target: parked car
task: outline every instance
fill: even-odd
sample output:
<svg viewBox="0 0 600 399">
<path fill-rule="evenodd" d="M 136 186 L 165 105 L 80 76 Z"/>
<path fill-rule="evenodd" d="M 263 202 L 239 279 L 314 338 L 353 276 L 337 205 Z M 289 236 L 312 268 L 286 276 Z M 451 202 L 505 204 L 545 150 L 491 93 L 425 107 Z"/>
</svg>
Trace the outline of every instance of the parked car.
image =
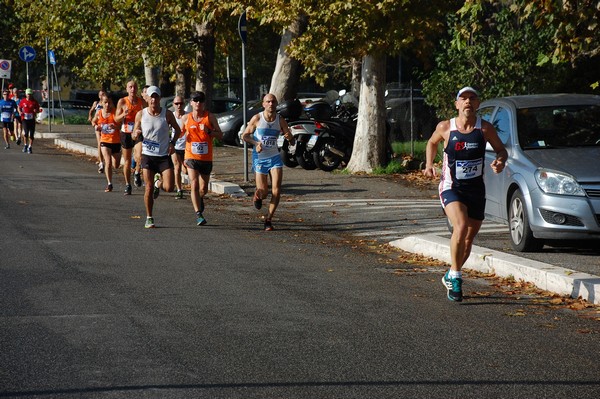
<svg viewBox="0 0 600 399">
<path fill-rule="evenodd" d="M 60 102 L 57 100 L 53 100 L 55 101 L 50 103 L 50 109 L 48 108 L 49 102 L 45 101 L 41 103 L 42 112 L 38 113 L 36 118 L 38 122 L 42 121 L 48 118 L 49 113 L 52 117 L 57 119 L 62 118 L 62 115 L 66 118 L 70 116 L 82 116 L 87 118 L 92 104 L 86 101 L 78 100 L 63 100 Z M 62 106 L 62 114 L 61 112 L 61 104 Z"/>
<path fill-rule="evenodd" d="M 505 170 L 498 174 L 493 173 L 489 165 L 496 156 L 489 145 L 487 149 L 484 177 L 486 185 L 486 215 L 492 220 L 508 224 L 512 245 L 516 251 L 534 251 L 542 248 L 546 240 L 583 239 L 600 239 L 600 144 L 600 96 L 572 94 L 545 94 L 499 98 L 485 101 L 481 105 L 477 113 L 494 125 L 509 154 Z"/>
<path fill-rule="evenodd" d="M 223 142 L 233 145 L 239 145 L 238 133 L 242 127 L 243 123 L 243 109 L 241 105 L 232 111 L 218 114 L 216 115 L 218 124 L 223 134 Z M 262 104 L 262 100 L 257 100 L 247 105 L 247 122 L 255 115 L 264 110 Z"/>
<path fill-rule="evenodd" d="M 240 139 L 243 125 L 243 110 L 241 105 L 232 111 L 223 113 L 216 115 L 220 127 L 224 134 L 223 141 L 228 144 L 244 146 Z M 327 93 L 298 93 L 297 98 L 303 106 L 319 100 L 325 97 Z M 261 99 L 247 102 L 247 122 L 255 115 L 264 110 Z"/>
</svg>

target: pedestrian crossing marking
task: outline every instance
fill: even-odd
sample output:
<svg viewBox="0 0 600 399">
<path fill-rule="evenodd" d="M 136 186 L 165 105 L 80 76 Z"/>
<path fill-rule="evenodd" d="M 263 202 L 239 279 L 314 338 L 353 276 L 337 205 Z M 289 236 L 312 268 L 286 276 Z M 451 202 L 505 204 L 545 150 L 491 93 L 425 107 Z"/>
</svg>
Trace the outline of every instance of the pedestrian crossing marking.
<svg viewBox="0 0 600 399">
<path fill-rule="evenodd" d="M 407 198 L 403 199 L 346 199 L 342 198 L 336 199 L 329 198 L 320 200 L 294 201 L 288 203 L 303 205 L 317 212 L 325 211 L 334 207 L 337 214 L 360 211 L 372 215 L 388 215 L 390 220 L 385 220 L 386 226 L 382 228 L 381 221 L 373 221 L 374 228 L 368 226 L 369 220 L 365 220 L 359 231 L 352 232 L 352 228 L 346 230 L 355 236 L 390 241 L 413 234 L 433 234 L 450 237 L 450 233 L 447 226 L 447 221 L 443 213 L 440 201 L 436 199 Z M 509 233 L 506 225 L 485 220 L 480 230 L 480 234 Z M 440 210 L 438 215 L 432 215 L 431 210 L 436 208 Z"/>
</svg>

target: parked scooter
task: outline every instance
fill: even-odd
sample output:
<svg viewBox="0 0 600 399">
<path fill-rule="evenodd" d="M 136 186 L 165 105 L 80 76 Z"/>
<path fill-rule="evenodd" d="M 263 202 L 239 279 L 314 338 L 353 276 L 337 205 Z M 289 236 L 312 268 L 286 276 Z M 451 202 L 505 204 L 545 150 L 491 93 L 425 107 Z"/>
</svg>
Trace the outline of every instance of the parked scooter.
<svg viewBox="0 0 600 399">
<path fill-rule="evenodd" d="M 343 90 L 339 92 L 339 98 L 335 103 L 335 113 L 329 120 L 323 121 L 316 121 L 317 127 L 314 135 L 308 140 L 306 151 L 311 154 L 315 165 L 322 170 L 327 171 L 331 171 L 337 169 L 342 162 L 348 163 L 352 152 L 357 121 L 358 101 L 350 94 Z"/>
<path fill-rule="evenodd" d="M 289 167 L 295 167 L 299 164 L 295 155 L 303 150 L 303 137 L 309 137 L 313 135 L 316 127 L 314 121 L 306 119 L 301 119 L 302 113 L 302 106 L 298 99 L 286 101 L 278 105 L 276 109 L 279 114 L 286 119 L 291 132 L 295 139 L 293 147 L 284 136 L 280 135 L 277 143 L 282 160 L 284 164 Z M 317 168 L 314 165 L 312 169 Z M 310 164 L 309 167 L 304 169 L 310 169 Z"/>
<path fill-rule="evenodd" d="M 293 157 L 295 159 L 295 163 L 308 170 L 312 170 L 317 168 L 313 155 L 309 148 L 312 148 L 313 142 L 309 142 L 315 135 L 317 130 L 323 125 L 318 121 L 331 120 L 334 115 L 334 110 L 339 99 L 339 93 L 335 91 L 329 91 L 324 99 L 310 104 L 306 105 L 303 111 L 306 119 L 303 119 L 290 123 L 290 127 L 295 137 L 295 146 L 290 147 L 286 140 L 282 138 L 279 144 L 283 150 L 282 157 L 287 158 L 290 163 L 294 163 Z"/>
</svg>

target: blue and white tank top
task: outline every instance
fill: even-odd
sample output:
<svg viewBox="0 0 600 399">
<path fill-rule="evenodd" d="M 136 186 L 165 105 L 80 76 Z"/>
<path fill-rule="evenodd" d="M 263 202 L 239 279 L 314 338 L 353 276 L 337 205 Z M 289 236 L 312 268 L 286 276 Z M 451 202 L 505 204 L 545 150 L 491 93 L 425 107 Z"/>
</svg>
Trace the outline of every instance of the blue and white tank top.
<svg viewBox="0 0 600 399">
<path fill-rule="evenodd" d="M 476 187 L 483 186 L 483 176 L 486 142 L 481 127 L 481 118 L 477 117 L 476 123 L 474 129 L 468 133 L 462 133 L 457 129 L 455 117 L 450 120 L 450 130 L 448 142 L 444 149 L 442 173 L 440 185 L 440 192 L 453 188 Z"/>
<path fill-rule="evenodd" d="M 259 159 L 268 159 L 279 155 L 277 144 L 278 137 L 281 133 L 281 127 L 279 118 L 279 114 L 276 114 L 275 121 L 269 122 L 265 119 L 263 111 L 261 113 L 259 122 L 254 132 L 253 137 L 254 140 L 260 142 L 262 145 L 262 151 L 257 154 L 255 147 L 253 150 L 253 156 Z"/>
<path fill-rule="evenodd" d="M 174 146 L 174 149 L 180 151 L 185 151 L 186 138 L 186 134 L 182 133 L 178 139 L 177 140 Z M 184 114 L 180 117 L 175 116 L 176 121 L 180 128 L 181 130 L 183 126 L 183 118 L 187 113 L 188 112 L 184 112 Z M 174 129 L 172 129 L 171 132 L 171 137 L 173 137 L 174 133 Z"/>
<path fill-rule="evenodd" d="M 150 156 L 168 156 L 170 139 L 171 135 L 169 125 L 166 118 L 166 109 L 164 106 L 159 115 L 155 116 L 149 114 L 149 108 L 142 109 L 141 127 L 143 138 L 142 154 Z"/>
</svg>

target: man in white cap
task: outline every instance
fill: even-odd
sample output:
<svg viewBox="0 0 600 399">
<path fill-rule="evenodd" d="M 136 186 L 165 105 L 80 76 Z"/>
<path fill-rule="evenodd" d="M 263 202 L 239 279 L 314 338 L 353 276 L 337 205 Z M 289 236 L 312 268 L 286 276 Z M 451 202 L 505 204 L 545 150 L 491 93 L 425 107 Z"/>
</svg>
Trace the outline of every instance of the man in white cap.
<svg viewBox="0 0 600 399">
<path fill-rule="evenodd" d="M 480 104 L 478 92 L 474 88 L 467 86 L 459 90 L 456 96 L 455 105 L 458 112 L 457 117 L 439 123 L 428 142 L 426 149 L 426 165 L 423 172 L 426 176 L 435 177 L 436 171 L 433 164 L 440 142 L 444 141 L 444 148 L 442 174 L 439 186 L 440 199 L 445 212 L 453 227 L 450 244 L 451 260 L 451 269 L 443 276 L 442 281 L 447 291 L 448 299 L 459 302 L 463 300 L 462 285 L 462 267 L 470 255 L 473 241 L 481 226 L 484 219 L 485 203 L 485 189 L 483 177 L 486 143 L 490 143 L 496 153 L 496 157 L 490 166 L 495 173 L 500 173 L 504 168 L 508 155 L 492 124 L 480 118 L 476 112 Z"/>
<path fill-rule="evenodd" d="M 158 196 L 161 188 L 168 192 L 172 192 L 174 188 L 174 166 L 170 155 L 174 152 L 174 144 L 180 135 L 181 130 L 172 111 L 160 106 L 161 90 L 155 86 L 150 86 L 147 91 L 148 107 L 137 113 L 131 139 L 136 140 L 141 137 L 142 145 L 141 167 L 145 186 L 144 200 L 147 214 L 145 228 L 154 228 L 153 207 L 154 201 Z M 173 135 L 171 140 L 171 130 Z"/>
</svg>

